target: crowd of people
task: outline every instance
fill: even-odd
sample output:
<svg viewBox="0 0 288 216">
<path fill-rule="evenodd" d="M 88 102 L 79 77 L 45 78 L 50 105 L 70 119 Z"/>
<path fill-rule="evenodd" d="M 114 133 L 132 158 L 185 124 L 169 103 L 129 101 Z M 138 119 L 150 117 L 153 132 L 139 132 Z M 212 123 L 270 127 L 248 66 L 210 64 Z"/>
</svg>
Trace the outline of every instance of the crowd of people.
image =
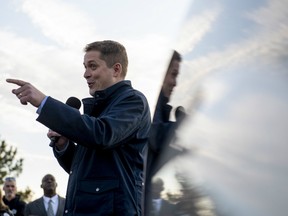
<svg viewBox="0 0 288 216">
<path fill-rule="evenodd" d="M 49 129 L 47 135 L 51 139 L 53 152 L 60 165 L 69 175 L 65 200 L 65 205 L 63 198 L 57 195 L 55 191 L 57 185 L 55 179 L 51 174 L 43 177 L 41 186 L 44 192 L 43 197 L 27 204 L 17 200 L 17 196 L 13 194 L 15 201 L 6 197 L 6 180 L 4 186 L 5 196 L 4 203 L 10 207 L 14 215 L 47 215 L 65 215 L 69 216 L 102 215 L 140 216 L 149 214 L 144 212 L 144 184 L 155 170 L 151 166 L 157 166 L 155 158 L 159 151 L 152 153 L 150 131 L 151 123 L 150 109 L 146 97 L 139 91 L 132 87 L 131 81 L 125 79 L 128 68 L 128 59 L 125 47 L 116 41 L 106 40 L 89 43 L 84 49 L 85 53 L 83 63 L 85 69 L 83 76 L 86 80 L 91 97 L 82 99 L 84 113 L 44 93 L 27 81 L 16 79 L 5 80 L 17 87 L 11 91 L 23 105 L 30 104 L 37 108 L 38 121 Z M 180 55 L 174 51 L 172 60 L 160 94 L 162 103 L 156 109 L 154 121 L 165 121 L 169 122 L 168 118 L 171 108 L 167 105 L 170 96 L 176 84 L 176 78 L 179 72 Z M 15 194 L 16 188 L 16 181 L 11 180 L 14 184 Z M 162 140 L 157 148 L 162 149 Z M 147 161 L 147 153 L 152 162 Z M 17 208 L 11 204 L 18 202 Z M 164 132 L 159 140 L 165 138 Z M 158 110 L 163 108 L 168 110 Z"/>
<path fill-rule="evenodd" d="M 54 176 L 50 174 L 46 174 L 43 178 L 40 186 L 43 190 L 43 196 L 31 202 L 27 203 L 22 200 L 20 196 L 17 192 L 17 188 L 16 179 L 13 177 L 5 177 L 3 187 L 4 195 L 2 195 L 2 190 L 0 190 L 1 201 L 0 202 L 0 215 L 3 216 L 62 216 L 64 212 L 65 198 L 58 195 L 56 191 L 57 185 L 56 180 Z"/>
</svg>

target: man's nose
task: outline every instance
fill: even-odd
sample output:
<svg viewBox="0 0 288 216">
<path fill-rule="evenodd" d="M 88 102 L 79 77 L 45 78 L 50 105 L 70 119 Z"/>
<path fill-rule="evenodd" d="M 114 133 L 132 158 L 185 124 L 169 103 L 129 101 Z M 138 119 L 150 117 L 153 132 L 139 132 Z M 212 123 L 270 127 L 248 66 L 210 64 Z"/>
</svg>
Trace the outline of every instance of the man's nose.
<svg viewBox="0 0 288 216">
<path fill-rule="evenodd" d="M 88 68 L 86 68 L 84 72 L 84 76 L 83 74 L 84 78 L 87 78 L 91 76 L 91 74 Z"/>
</svg>

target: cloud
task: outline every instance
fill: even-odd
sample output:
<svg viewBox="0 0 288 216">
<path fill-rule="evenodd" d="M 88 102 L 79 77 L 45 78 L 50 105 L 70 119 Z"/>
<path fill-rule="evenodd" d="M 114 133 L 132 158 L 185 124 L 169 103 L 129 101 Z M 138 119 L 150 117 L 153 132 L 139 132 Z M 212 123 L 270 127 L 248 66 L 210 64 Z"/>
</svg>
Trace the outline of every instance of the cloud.
<svg viewBox="0 0 288 216">
<path fill-rule="evenodd" d="M 82 62 L 83 55 L 82 51 L 78 51 L 66 49 L 61 49 L 55 46 L 42 44 L 38 43 L 31 39 L 20 37 L 10 32 L 1 32 L 0 33 L 0 38 L 3 43 L 0 49 L 1 60 L 0 63 L 2 71 L 1 78 L 2 81 L 8 77 L 23 79 L 39 87 L 45 93 L 54 95 L 63 99 L 69 95 L 61 96 L 60 92 L 65 93 L 67 88 L 72 87 L 69 93 L 81 95 L 87 92 L 82 88 L 86 87 L 84 77 L 83 80 L 83 86 L 79 85 L 79 76 L 83 75 L 79 71 L 83 71 L 81 62 Z M 2 87 L 10 91 L 14 85 L 4 83 L 6 84 Z M 54 88 L 56 84 L 58 88 Z"/>
<path fill-rule="evenodd" d="M 288 3 L 287 1 L 269 0 L 268 0 L 266 5 L 251 12 L 247 12 L 247 17 L 249 18 L 261 26 L 265 29 L 269 28 L 270 29 L 277 30 L 280 28 L 286 28 L 288 27 L 284 24 L 287 22 L 288 10 L 287 12 Z"/>
<path fill-rule="evenodd" d="M 208 9 L 202 12 L 200 15 L 194 16 L 187 20 L 183 26 L 181 31 L 180 32 L 178 40 L 177 38 L 176 49 L 178 51 L 184 55 L 188 53 L 193 51 L 193 49 L 212 28 L 213 24 L 217 19 L 217 18 L 221 12 L 221 8 L 217 7 L 216 8 Z"/>
<path fill-rule="evenodd" d="M 264 17 L 265 20 L 269 20 L 270 25 L 264 25 L 262 22 L 257 26 L 250 25 L 251 29 L 244 29 L 249 33 L 249 37 L 243 37 L 233 42 L 227 41 L 227 44 L 222 45 L 225 49 L 219 49 L 193 59 L 189 59 L 189 55 L 194 50 L 189 47 L 202 46 L 201 40 L 208 32 L 215 18 L 222 12 L 221 17 L 225 19 L 225 11 L 219 10 L 213 10 L 209 12 L 201 13 L 201 16 L 191 17 L 185 25 L 184 32 L 188 29 L 197 28 L 201 30 L 194 30 L 198 36 L 194 38 L 190 36 L 191 40 L 182 40 L 187 42 L 184 47 L 188 47 L 191 52 L 185 53 L 181 68 L 180 75 L 177 82 L 182 84 L 176 87 L 177 90 L 173 93 L 171 103 L 176 104 L 184 104 L 193 103 L 193 98 L 197 96 L 202 87 L 203 81 L 214 74 L 218 72 L 228 71 L 236 73 L 238 69 L 245 65 L 249 65 L 249 70 L 261 71 L 266 72 L 268 68 L 279 71 L 285 71 L 285 66 L 287 58 L 288 23 L 286 17 L 287 10 L 283 10 L 277 1 L 271 1 L 265 8 L 257 8 L 252 12 L 243 14 L 244 18 L 259 22 Z M 195 20 L 200 20 L 207 25 L 199 25 Z M 273 24 L 280 27 L 270 31 Z M 192 33 L 186 34 L 186 38 Z M 255 62 L 261 62 L 261 64 L 255 64 Z M 217 25 L 212 28 L 218 29 Z M 217 36 L 221 37 L 222 32 Z M 199 36 L 196 32 L 200 32 Z M 207 40 L 202 42 L 207 43 Z"/>
<path fill-rule="evenodd" d="M 58 0 L 54 0 L 42 2 L 35 0 L 24 0 L 22 6 L 22 11 L 28 15 L 31 19 L 34 24 L 40 28 L 42 32 L 46 37 L 51 39 L 55 41 L 59 45 L 65 47 L 77 47 L 82 46 L 88 41 L 93 41 L 95 37 L 97 23 L 95 24 L 94 20 L 89 18 L 84 11 L 79 10 L 79 7 L 78 7 L 72 3 L 68 3 L 64 1 Z"/>
</svg>

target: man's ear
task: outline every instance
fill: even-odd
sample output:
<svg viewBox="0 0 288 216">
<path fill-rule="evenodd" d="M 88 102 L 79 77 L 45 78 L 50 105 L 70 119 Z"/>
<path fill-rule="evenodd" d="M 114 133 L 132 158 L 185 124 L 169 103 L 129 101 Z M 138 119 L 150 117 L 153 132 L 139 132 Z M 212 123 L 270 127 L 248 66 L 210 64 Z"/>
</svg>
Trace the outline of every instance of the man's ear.
<svg viewBox="0 0 288 216">
<path fill-rule="evenodd" d="M 116 63 L 113 65 L 114 73 L 114 77 L 120 77 L 122 73 L 122 65 L 120 63 Z"/>
<path fill-rule="evenodd" d="M 43 185 L 41 183 L 40 187 L 43 188 Z"/>
</svg>

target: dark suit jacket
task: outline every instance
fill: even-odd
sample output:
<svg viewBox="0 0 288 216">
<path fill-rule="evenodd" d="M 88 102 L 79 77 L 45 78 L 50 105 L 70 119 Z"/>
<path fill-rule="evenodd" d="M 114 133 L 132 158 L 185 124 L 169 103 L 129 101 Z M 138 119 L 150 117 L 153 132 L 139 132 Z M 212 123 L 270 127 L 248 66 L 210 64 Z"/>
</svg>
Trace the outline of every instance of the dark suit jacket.
<svg viewBox="0 0 288 216">
<path fill-rule="evenodd" d="M 24 216 L 47 216 L 46 209 L 45 209 L 43 197 L 37 199 L 36 200 L 31 202 L 26 205 L 24 213 Z M 58 195 L 59 200 L 58 198 L 59 203 L 58 204 L 58 208 L 56 216 L 63 216 L 65 204 L 65 198 L 61 197 Z"/>
</svg>

